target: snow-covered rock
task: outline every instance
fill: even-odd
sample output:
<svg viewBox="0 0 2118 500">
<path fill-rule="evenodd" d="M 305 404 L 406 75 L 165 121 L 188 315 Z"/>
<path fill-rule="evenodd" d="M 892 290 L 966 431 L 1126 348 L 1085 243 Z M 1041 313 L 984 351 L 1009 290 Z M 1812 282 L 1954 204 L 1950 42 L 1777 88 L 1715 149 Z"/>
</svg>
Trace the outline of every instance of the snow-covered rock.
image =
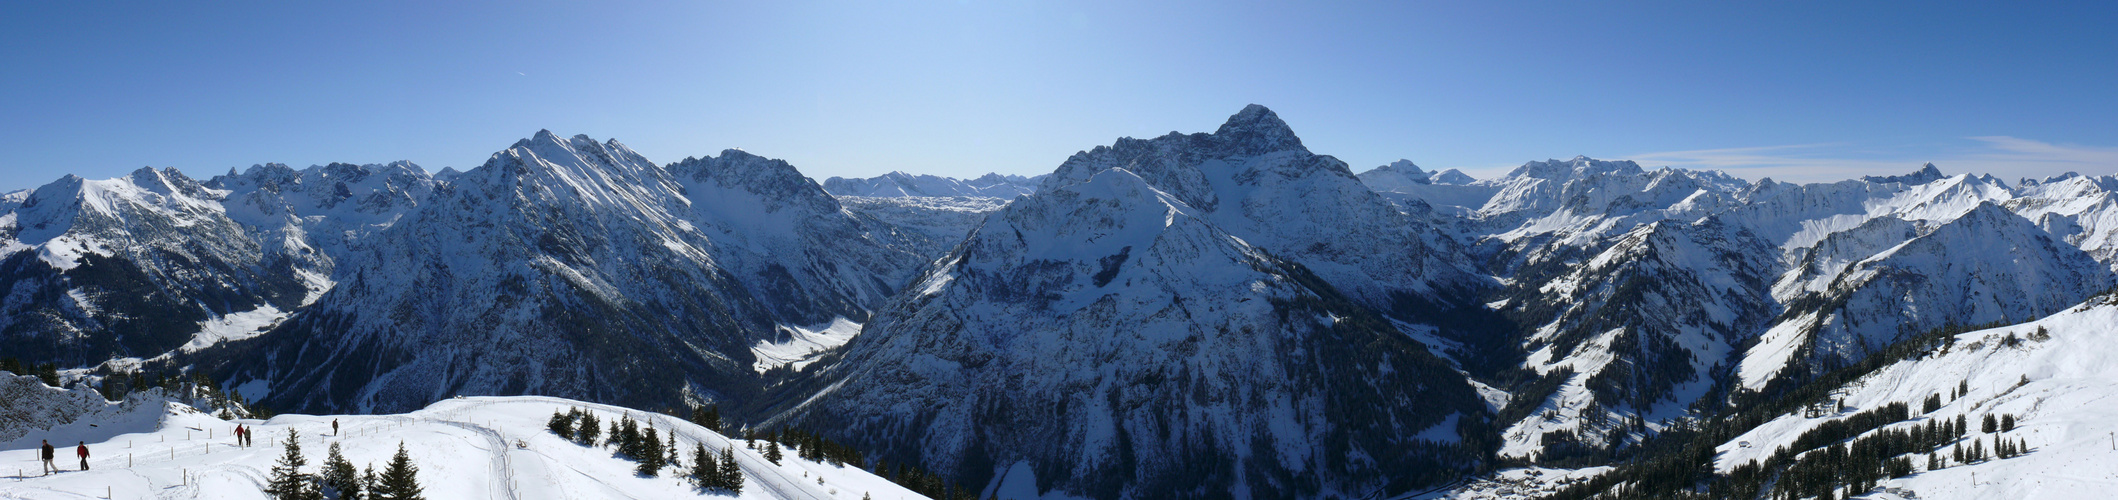
<svg viewBox="0 0 2118 500">
<path fill-rule="evenodd" d="M 822 184 L 826 191 L 838 196 L 883 197 L 975 197 L 1009 199 L 1034 192 L 1045 175 L 1030 177 L 992 173 L 973 179 L 959 179 L 897 171 L 871 178 L 854 178 L 832 177 Z"/>
<path fill-rule="evenodd" d="M 597 142 L 582 135 L 564 139 L 546 131 L 516 144 L 439 188 L 423 205 L 372 237 L 336 276 L 337 286 L 275 331 L 222 356 L 230 382 L 266 381 L 272 394 L 250 396 L 278 408 L 357 411 L 405 410 L 456 394 L 545 394 L 654 407 L 747 394 L 761 386 L 754 347 L 792 342 L 803 331 L 842 321 L 865 323 L 870 310 L 909 280 L 927 260 L 892 227 L 845 211 L 834 198 L 786 163 L 736 151 L 659 166 L 615 141 Z"/>
<path fill-rule="evenodd" d="M 781 421 L 807 423 L 894 457 L 913 459 L 975 485 L 1036 484 L 1033 494 L 1109 498 L 1231 494 L 1239 497 L 1356 496 L 1398 492 L 1451 476 L 1478 455 L 1457 433 L 1490 417 L 1465 378 L 1350 291 L 1380 292 L 1385 282 L 1422 290 L 1467 279 L 1458 268 L 1422 266 L 1442 259 L 1387 203 L 1359 186 L 1341 162 L 1308 153 L 1269 110 L 1252 105 L 1214 134 L 1172 135 L 1150 141 L 1127 140 L 1073 157 L 1036 192 L 1004 207 L 883 311 L 846 348 L 842 361 L 812 369 L 806 384 L 816 395 L 786 400 Z"/>
</svg>

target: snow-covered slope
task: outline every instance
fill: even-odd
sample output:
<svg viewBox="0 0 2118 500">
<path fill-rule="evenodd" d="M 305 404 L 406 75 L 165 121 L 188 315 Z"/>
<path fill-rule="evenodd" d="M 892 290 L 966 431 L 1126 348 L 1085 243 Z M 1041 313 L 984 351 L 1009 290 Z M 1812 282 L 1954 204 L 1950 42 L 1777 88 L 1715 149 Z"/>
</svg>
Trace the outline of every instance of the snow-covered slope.
<svg viewBox="0 0 2118 500">
<path fill-rule="evenodd" d="M 1961 441 L 1953 440 L 1937 449 L 1947 464 L 1942 470 L 1929 470 L 1925 454 L 1912 455 L 1917 473 L 1880 483 L 1898 493 L 1879 492 L 1865 498 L 1889 499 L 2058 498 L 2103 498 L 2110 492 L 2109 464 L 2118 462 L 2110 437 L 2118 423 L 2118 340 L 2110 327 L 2118 322 L 2118 304 L 2112 295 L 2103 295 L 2054 315 L 2031 322 L 1955 335 L 1942 347 L 1887 366 L 1832 392 L 1846 409 L 1817 416 L 1796 413 L 1784 415 L 1721 445 L 1716 467 L 1722 473 L 1788 446 L 1803 432 L 1851 414 L 1893 403 L 1908 403 L 1913 409 L 1913 418 L 1884 428 L 1895 430 L 1963 417 L 1973 426 Z M 2022 456 L 1965 465 L 1951 459 L 1952 446 L 1978 443 L 1990 453 L 1997 438 L 2024 441 L 2030 450 Z M 2015 430 L 1996 433 L 1981 432 L 1978 422 L 1988 415 L 2014 415 Z M 1938 394 L 1944 403 L 1936 412 L 1922 414 L 1922 401 Z M 1960 386 L 1970 391 L 1955 397 Z"/>
<path fill-rule="evenodd" d="M 887 225 L 850 213 L 790 165 L 737 151 L 658 166 L 615 141 L 598 143 L 583 136 L 563 139 L 546 131 L 494 155 L 485 165 L 457 175 L 418 209 L 377 234 L 336 277 L 340 285 L 280 328 L 222 357 L 230 381 L 267 380 L 273 393 L 249 395 L 279 409 L 401 411 L 459 394 L 547 394 L 651 407 L 748 393 L 759 387 L 757 348 L 801 359 L 799 332 L 820 330 L 839 322 L 866 323 L 868 312 L 910 279 L 926 258 Z"/>
<path fill-rule="evenodd" d="M 811 372 L 815 396 L 786 399 L 787 419 L 811 424 L 894 457 L 913 458 L 973 485 L 1036 484 L 1033 494 L 1104 498 L 1231 494 L 1240 497 L 1368 496 L 1446 479 L 1478 455 L 1458 434 L 1490 417 L 1471 386 L 1446 362 L 1346 291 L 1376 286 L 1367 280 L 1330 281 L 1366 269 L 1381 277 L 1422 277 L 1416 264 L 1434 256 L 1352 255 L 1350 249 L 1376 243 L 1323 236 L 1326 232 L 1398 242 L 1404 254 L 1423 235 L 1405 234 L 1387 204 L 1368 192 L 1336 189 L 1358 185 L 1337 161 L 1308 154 L 1269 112 L 1253 105 L 1213 134 L 1133 141 L 1075 156 L 1038 191 L 992 214 L 968 239 L 881 313 L 846 349 L 843 360 Z M 1328 275 L 1285 255 L 1296 255 L 1338 271 Z"/>
<path fill-rule="evenodd" d="M 0 480 L 0 498 L 26 499 L 129 498 L 264 499 L 263 486 L 284 449 L 281 445 L 290 429 L 297 433 L 307 465 L 302 472 L 317 474 L 331 444 L 339 445 L 344 456 L 357 467 L 384 468 L 401 443 L 416 466 L 426 498 L 555 499 L 616 498 L 873 499 L 916 499 L 924 497 L 856 467 L 818 463 L 798 458 L 791 448 L 777 466 L 736 440 L 678 418 L 589 403 L 542 397 L 451 398 L 410 413 L 387 415 L 283 415 L 267 420 L 222 421 L 181 405 L 143 405 L 38 431 L 0 447 L 0 461 L 34 468 L 37 439 L 50 439 L 66 451 L 58 462 L 64 472 L 49 475 L 4 471 L 14 477 Z M 617 458 L 609 447 L 579 445 L 548 432 L 545 424 L 554 412 L 580 407 L 609 422 L 628 415 L 675 439 L 687 464 L 697 444 L 714 453 L 731 448 L 746 481 L 741 495 L 697 490 L 680 478 L 673 467 L 652 478 L 635 473 L 637 463 Z M 256 447 L 236 447 L 229 434 L 239 423 L 253 430 Z M 70 450 L 81 440 L 91 449 L 90 470 L 80 472 Z M 331 435 L 332 421 L 339 423 L 339 435 Z"/>
<path fill-rule="evenodd" d="M 833 177 L 825 181 L 822 186 L 828 192 L 837 196 L 883 197 L 976 197 L 1008 199 L 1034 192 L 1045 175 L 1027 177 L 992 173 L 973 179 L 957 179 L 932 175 L 912 174 L 898 171 L 871 178 L 853 178 Z"/>
<path fill-rule="evenodd" d="M 1772 326 L 1744 360 L 1739 374 L 1745 387 L 1759 388 L 1791 364 L 1815 372 L 1856 360 L 1910 335 L 1946 325 L 1969 325 L 2016 321 L 2051 313 L 2118 284 L 2118 277 L 2081 250 L 2054 239 L 2027 220 L 1992 203 L 1981 203 L 1962 215 L 1919 236 L 1889 246 L 1871 256 L 1837 265 L 1811 264 L 1796 272 L 1830 275 L 1829 281 L 1791 279 L 1782 282 L 1811 282 L 1819 285 L 1786 288 L 1795 293 L 1782 323 Z M 1916 229 L 1890 219 L 1877 219 L 1858 228 L 1827 237 L 1810 256 L 1844 260 L 1843 247 L 1857 248 L 1855 256 L 1882 246 L 1866 236 L 1876 232 L 1890 235 L 1885 242 Z"/>
</svg>

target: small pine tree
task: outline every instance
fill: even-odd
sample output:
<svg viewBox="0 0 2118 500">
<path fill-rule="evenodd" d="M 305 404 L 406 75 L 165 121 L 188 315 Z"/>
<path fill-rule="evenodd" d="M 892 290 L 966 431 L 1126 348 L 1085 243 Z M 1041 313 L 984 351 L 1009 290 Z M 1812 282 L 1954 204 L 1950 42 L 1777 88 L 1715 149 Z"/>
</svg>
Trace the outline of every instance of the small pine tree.
<svg viewBox="0 0 2118 500">
<path fill-rule="evenodd" d="M 573 437 L 573 415 L 563 412 L 555 411 L 554 415 L 548 420 L 548 429 L 561 438 L 571 440 Z"/>
<path fill-rule="evenodd" d="M 720 461 L 720 480 L 723 488 L 738 494 L 742 491 L 744 482 L 740 467 L 735 458 L 731 448 L 723 448 Z"/>
<path fill-rule="evenodd" d="M 576 434 L 577 442 L 586 446 L 593 446 L 601 436 L 602 432 L 602 428 L 598 419 L 591 413 L 583 412 Z"/>
<path fill-rule="evenodd" d="M 701 489 L 716 489 L 721 487 L 719 471 L 719 466 L 712 454 L 708 453 L 702 443 L 695 445 L 695 463 L 689 475 L 690 481 L 697 487 Z"/>
<path fill-rule="evenodd" d="M 340 500 L 356 500 L 361 498 L 362 484 L 357 469 L 342 455 L 339 443 L 335 442 L 329 446 L 327 458 L 323 465 L 322 475 L 325 496 Z"/>
<path fill-rule="evenodd" d="M 380 479 L 373 467 L 371 462 L 369 466 L 365 467 L 360 481 L 362 490 L 366 492 L 370 498 L 375 498 L 375 493 L 380 484 Z"/>
<path fill-rule="evenodd" d="M 265 491 L 271 497 L 281 500 L 313 500 L 321 498 L 307 475 L 301 473 L 299 469 L 306 464 L 299 445 L 298 435 L 293 429 L 289 429 L 282 456 L 271 471 Z"/>
<path fill-rule="evenodd" d="M 2016 425 L 2015 417 L 2011 414 L 2005 414 L 2001 416 L 1999 429 L 2003 432 L 2008 432 L 2013 430 Z"/>
<path fill-rule="evenodd" d="M 1980 429 L 1982 433 L 1994 433 L 1997 427 L 1997 422 L 1992 414 L 1986 414 L 1982 417 Z"/>
<path fill-rule="evenodd" d="M 658 476 L 664 456 L 661 449 L 662 443 L 655 428 L 649 426 L 634 446 L 637 453 L 638 465 L 635 471 L 643 476 L 652 477 Z"/>
<path fill-rule="evenodd" d="M 682 465 L 680 450 L 676 442 L 676 432 L 673 431 L 667 434 L 667 442 L 663 448 L 666 452 L 666 456 L 664 462 L 664 467 L 675 467 L 681 469 Z"/>
<path fill-rule="evenodd" d="M 780 465 L 783 456 L 779 445 L 777 441 L 768 441 L 763 455 L 765 459 L 775 465 Z"/>
<path fill-rule="evenodd" d="M 375 500 L 424 500 L 423 489 L 419 484 L 417 478 L 418 467 L 412 463 L 404 445 L 401 440 L 399 448 L 379 478 L 379 483 L 372 491 L 371 497 Z"/>
</svg>

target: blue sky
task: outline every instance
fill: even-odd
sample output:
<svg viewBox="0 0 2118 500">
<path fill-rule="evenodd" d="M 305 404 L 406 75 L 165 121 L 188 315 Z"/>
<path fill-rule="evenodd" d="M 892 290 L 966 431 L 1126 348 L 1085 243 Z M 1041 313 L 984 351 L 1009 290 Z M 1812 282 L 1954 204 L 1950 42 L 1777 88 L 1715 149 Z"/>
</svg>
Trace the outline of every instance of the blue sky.
<svg viewBox="0 0 2118 500">
<path fill-rule="evenodd" d="M 1752 2 L 1038 2 L 973 0 L 933 2 L 427 2 L 381 3 L 36 2 L 11 5 L 0 28 L 0 189 L 35 187 L 66 173 L 111 178 L 142 166 L 173 166 L 202 177 L 257 163 L 382 162 L 407 158 L 430 169 L 476 167 L 492 153 L 540 129 L 618 139 L 661 163 L 735 147 L 792 162 L 813 177 L 874 175 L 893 170 L 956 176 L 1046 173 L 1074 152 L 1128 137 L 1208 131 L 1249 102 L 1272 106 L 1316 152 L 1335 155 L 1361 171 L 1399 158 L 1488 176 L 1525 161 L 1586 155 L 1790 180 L 1821 180 L 1910 171 L 1931 160 L 1948 172 L 1989 172 L 2008 179 L 2066 172 L 2118 174 L 2118 3 Z"/>
</svg>

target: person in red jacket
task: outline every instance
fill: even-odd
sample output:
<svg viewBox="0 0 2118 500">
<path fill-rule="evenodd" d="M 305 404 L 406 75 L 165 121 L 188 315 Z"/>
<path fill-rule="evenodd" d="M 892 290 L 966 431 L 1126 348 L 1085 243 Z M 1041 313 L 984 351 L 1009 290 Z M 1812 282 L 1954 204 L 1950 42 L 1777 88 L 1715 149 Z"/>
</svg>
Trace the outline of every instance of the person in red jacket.
<svg viewBox="0 0 2118 500">
<path fill-rule="evenodd" d="M 245 428 L 241 423 L 234 431 L 238 446 L 246 446 L 244 439 Z"/>
<path fill-rule="evenodd" d="M 90 454 L 83 441 L 77 446 L 77 454 L 80 460 L 80 470 L 84 471 L 89 470 L 88 459 Z"/>
<path fill-rule="evenodd" d="M 48 475 L 53 472 L 57 472 L 56 466 L 54 465 L 55 453 L 54 447 L 49 444 L 48 440 L 42 440 L 41 457 L 44 468 L 44 474 Z"/>
</svg>

